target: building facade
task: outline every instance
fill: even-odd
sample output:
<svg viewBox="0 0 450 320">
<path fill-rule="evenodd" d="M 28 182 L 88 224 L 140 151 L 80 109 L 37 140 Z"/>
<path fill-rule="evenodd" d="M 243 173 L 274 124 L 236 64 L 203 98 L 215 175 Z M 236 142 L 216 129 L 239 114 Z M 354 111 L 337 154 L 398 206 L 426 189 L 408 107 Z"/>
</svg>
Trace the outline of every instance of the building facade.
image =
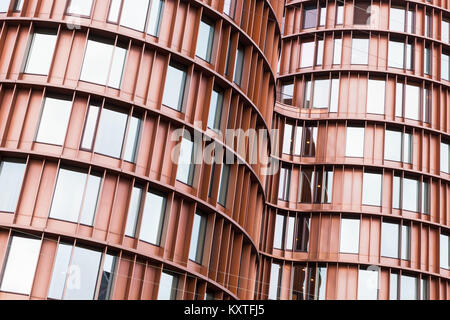
<svg viewBox="0 0 450 320">
<path fill-rule="evenodd" d="M 450 295 L 449 246 L 450 225 L 449 150 L 450 139 L 449 92 L 449 1 L 344 1 L 216 0 L 0 0 L 0 299 L 227 299 L 448 299 Z M 272 128 L 281 132 L 270 139 L 249 136 L 249 131 L 267 131 Z M 274 175 L 267 174 L 265 162 L 270 158 L 281 166 Z M 205 161 L 204 154 L 212 155 L 213 161 Z"/>
</svg>

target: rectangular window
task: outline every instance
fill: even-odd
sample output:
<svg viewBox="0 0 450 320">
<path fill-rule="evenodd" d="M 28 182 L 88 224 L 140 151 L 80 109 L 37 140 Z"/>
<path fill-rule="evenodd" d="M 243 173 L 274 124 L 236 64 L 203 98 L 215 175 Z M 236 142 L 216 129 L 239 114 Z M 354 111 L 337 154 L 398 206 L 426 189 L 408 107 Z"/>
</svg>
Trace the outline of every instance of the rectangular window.
<svg viewBox="0 0 450 320">
<path fill-rule="evenodd" d="M 209 113 L 208 118 L 208 128 L 219 131 L 220 129 L 221 122 L 222 116 L 222 112 L 224 96 L 222 90 L 218 89 L 219 88 L 214 88 L 212 92 L 210 103 Z"/>
<path fill-rule="evenodd" d="M 283 143 L 282 152 L 285 154 L 291 154 L 292 150 L 292 142 L 293 126 L 289 124 L 285 124 L 284 128 Z"/>
<path fill-rule="evenodd" d="M 445 54 L 447 53 L 442 52 L 441 57 L 441 79 L 448 81 L 449 81 L 450 67 L 450 54 Z"/>
<path fill-rule="evenodd" d="M 329 111 L 331 113 L 336 113 L 338 110 L 339 101 L 340 93 L 340 80 L 338 79 L 332 79 L 331 82 L 330 104 Z"/>
<path fill-rule="evenodd" d="M 330 80 L 328 79 L 317 79 L 319 80 L 314 80 L 314 86 L 313 84 L 312 94 L 313 98 L 312 105 L 311 107 L 315 109 L 328 109 L 329 105 L 329 101 L 330 97 L 329 98 L 330 86 Z"/>
<path fill-rule="evenodd" d="M 146 195 L 145 204 L 143 209 L 142 216 L 139 239 L 145 242 L 158 246 L 160 245 L 163 228 L 164 221 L 166 208 L 166 197 L 160 195 L 150 191 Z"/>
<path fill-rule="evenodd" d="M 176 300 L 177 298 L 178 284 L 179 280 L 178 277 L 172 274 L 165 271 L 163 271 L 161 275 L 157 300 Z"/>
<path fill-rule="evenodd" d="M 309 249 L 309 245 L 310 223 L 310 219 L 309 217 L 301 216 L 297 216 L 296 223 L 295 244 L 295 250 L 301 252 L 307 252 Z"/>
<path fill-rule="evenodd" d="M 318 130 L 317 126 L 313 125 L 308 125 L 308 124 L 302 129 L 303 133 L 301 142 L 302 148 L 301 156 L 304 157 L 315 157 L 316 155 L 317 144 Z"/>
<path fill-rule="evenodd" d="M 409 119 L 418 120 L 420 120 L 420 92 L 421 88 L 419 86 L 406 84 L 406 92 L 404 96 L 405 98 L 405 117 Z"/>
<path fill-rule="evenodd" d="M 279 187 L 278 198 L 283 201 L 289 201 L 290 180 L 291 176 L 291 170 L 288 168 L 281 168 L 280 173 Z"/>
<path fill-rule="evenodd" d="M 270 277 L 269 290 L 268 299 L 271 300 L 278 300 L 280 299 L 281 279 L 281 267 L 280 265 L 276 263 L 272 263 Z"/>
<path fill-rule="evenodd" d="M 389 287 L 389 300 L 398 300 L 398 274 L 394 273 L 392 273 L 390 274 Z"/>
<path fill-rule="evenodd" d="M 401 259 L 404 260 L 409 260 L 410 258 L 410 227 L 407 225 L 402 225 L 401 230 Z"/>
<path fill-rule="evenodd" d="M 446 269 L 449 270 L 450 268 L 450 237 L 447 235 L 441 233 L 440 236 L 440 268 Z"/>
<path fill-rule="evenodd" d="M 336 25 L 342 25 L 344 21 L 344 7 L 343 3 L 336 1 L 337 6 L 336 7 Z"/>
<path fill-rule="evenodd" d="M 84 57 L 80 80 L 114 88 L 119 89 L 121 84 L 127 53 L 127 49 L 119 46 L 114 46 L 113 42 L 105 40 L 94 38 L 91 37 L 88 41 Z"/>
<path fill-rule="evenodd" d="M 57 37 L 57 32 L 53 30 L 36 30 L 33 35 L 31 41 L 28 51 L 27 59 L 25 64 L 24 73 L 42 75 L 48 75 L 52 61 Z"/>
<path fill-rule="evenodd" d="M 66 133 L 72 109 L 72 100 L 66 99 L 68 100 L 49 97 L 47 95 L 44 100 L 39 126 L 36 138 L 36 142 L 63 146 L 66 137 Z"/>
<path fill-rule="evenodd" d="M 450 172 L 449 170 L 450 166 L 450 145 L 449 143 L 441 142 L 440 147 L 440 171 L 449 174 Z"/>
<path fill-rule="evenodd" d="M 309 42 L 303 42 L 301 45 L 301 53 L 300 68 L 312 67 L 314 62 L 314 57 L 315 43 L 316 42 L 313 41 Z"/>
<path fill-rule="evenodd" d="M 449 33 L 450 27 L 450 23 L 447 19 L 446 21 L 443 17 L 441 24 L 441 41 L 444 43 L 450 43 Z"/>
<path fill-rule="evenodd" d="M 363 181 L 363 191 L 362 204 L 365 205 L 377 206 L 381 206 L 382 184 L 382 174 L 364 172 Z"/>
<path fill-rule="evenodd" d="M 381 256 L 393 258 L 399 258 L 399 246 L 400 240 L 399 236 L 400 232 L 400 226 L 395 223 L 384 222 L 384 220 L 382 224 L 381 243 Z"/>
<path fill-rule="evenodd" d="M 405 275 L 401 275 L 400 284 L 400 300 L 417 300 L 418 296 L 418 280 L 416 277 Z"/>
<path fill-rule="evenodd" d="M 369 39 L 363 38 L 354 38 L 353 37 L 352 42 L 351 64 L 360 65 L 367 65 L 368 63 L 369 47 Z"/>
<path fill-rule="evenodd" d="M 232 18 L 234 18 L 236 7 L 236 0 L 224 0 L 224 7 L 223 12 L 227 15 Z"/>
<path fill-rule="evenodd" d="M 318 40 L 317 43 L 316 61 L 316 65 L 319 66 L 321 66 L 323 62 L 324 46 L 324 40 Z"/>
<path fill-rule="evenodd" d="M 370 25 L 371 15 L 371 6 L 370 2 L 359 2 L 355 3 L 354 9 L 353 24 L 356 25 Z"/>
<path fill-rule="evenodd" d="M 379 80 L 369 79 L 368 82 L 367 106 L 367 113 L 376 114 L 385 114 L 385 89 L 386 85 L 384 80 Z"/>
<path fill-rule="evenodd" d="M 189 259 L 199 264 L 202 263 L 204 247 L 206 234 L 207 220 L 207 216 L 197 213 L 194 216 L 191 238 L 190 244 Z"/>
<path fill-rule="evenodd" d="M 418 181 L 414 179 L 404 178 L 403 181 L 403 199 L 402 208 L 409 211 L 418 212 L 419 210 L 419 181 Z"/>
<path fill-rule="evenodd" d="M 55 219 L 92 226 L 94 221 L 100 189 L 102 179 L 100 175 L 90 174 L 78 171 L 61 168 L 59 170 L 51 208 L 49 217 Z"/>
<path fill-rule="evenodd" d="M 405 43 L 403 42 L 390 40 L 389 42 L 388 57 L 388 66 L 394 68 L 405 68 L 405 64 L 404 60 L 405 54 Z"/>
<path fill-rule="evenodd" d="M 152 0 L 151 5 L 150 12 L 147 24 L 147 34 L 152 35 L 150 36 L 158 37 L 160 29 L 163 12 L 164 6 L 164 0 Z"/>
<path fill-rule="evenodd" d="M 378 280 L 379 275 L 377 270 L 369 270 L 359 269 L 358 278 L 358 300 L 378 300 L 378 292 L 379 278 Z"/>
<path fill-rule="evenodd" d="M 422 278 L 421 280 L 420 278 L 420 300 L 428 300 L 429 298 L 429 283 L 427 279 Z"/>
<path fill-rule="evenodd" d="M 125 235 L 131 237 L 135 237 L 138 220 L 142 199 L 143 192 L 144 192 L 142 188 L 137 185 L 133 187 L 128 210 L 126 227 L 125 231 Z"/>
<path fill-rule="evenodd" d="M 341 64 L 342 46 L 342 40 L 341 38 L 337 38 L 335 39 L 334 40 L 334 48 L 333 59 L 333 63 L 334 65 L 338 65 Z"/>
<path fill-rule="evenodd" d="M 285 216 L 283 215 L 278 214 L 276 215 L 275 224 L 274 234 L 273 247 L 276 249 L 280 249 L 280 250 L 284 249 L 284 234 L 285 220 Z"/>
<path fill-rule="evenodd" d="M 414 60 L 414 45 L 412 41 L 410 39 L 410 42 L 406 44 L 406 64 L 405 68 L 408 70 L 413 70 Z"/>
<path fill-rule="evenodd" d="M 12 236 L 7 251 L 6 263 L 4 266 L 3 274 L 0 289 L 2 291 L 26 295 L 30 295 L 34 280 L 36 268 L 40 256 L 41 240 L 39 239 L 34 239 L 16 236 Z"/>
<path fill-rule="evenodd" d="M 316 27 L 317 23 L 318 14 L 318 10 L 316 5 L 311 5 L 313 6 L 307 6 L 304 8 L 303 19 L 303 29 L 314 28 Z"/>
<path fill-rule="evenodd" d="M 8 159 L 3 159 L 0 163 L 0 211 L 5 212 L 11 213 L 16 211 L 17 204 L 19 199 L 26 167 L 25 161 Z"/>
<path fill-rule="evenodd" d="M 393 208 L 396 209 L 400 209 L 401 207 L 400 203 L 401 185 L 401 180 L 400 176 L 396 175 L 395 175 L 393 179 Z"/>
<path fill-rule="evenodd" d="M 407 163 L 411 163 L 412 157 L 412 137 L 410 133 L 403 133 L 399 131 L 390 130 L 386 130 L 385 135 L 385 151 L 384 158 L 385 160 L 403 162 Z"/>
<path fill-rule="evenodd" d="M 202 59 L 209 62 L 211 61 L 211 55 L 213 47 L 214 39 L 214 25 L 209 21 L 203 18 L 200 22 L 198 34 L 196 51 L 196 55 Z"/>
<path fill-rule="evenodd" d="M 357 254 L 359 251 L 359 243 L 360 223 L 360 219 L 355 219 L 341 218 L 340 241 L 340 253 L 350 253 Z"/>
<path fill-rule="evenodd" d="M 364 148 L 365 128 L 363 127 L 347 127 L 346 138 L 346 157 L 358 157 L 362 158 L 364 154 Z"/>
<path fill-rule="evenodd" d="M 294 84 L 295 83 L 290 82 L 288 83 L 282 83 L 281 88 L 281 102 L 288 105 L 292 105 L 293 104 Z"/>
<path fill-rule="evenodd" d="M 234 82 L 239 86 L 241 86 L 242 82 L 242 78 L 244 65 L 244 54 L 245 56 L 244 48 L 240 43 L 239 45 L 236 54 L 235 64 L 234 75 Z"/>
<path fill-rule="evenodd" d="M 411 9 L 409 11 L 408 9 L 407 33 L 414 34 L 415 34 L 415 11 Z"/>
<path fill-rule="evenodd" d="M 327 170 L 323 171 L 317 171 L 315 175 L 314 188 L 314 203 L 331 203 L 332 200 L 333 172 L 332 170 Z"/>
<path fill-rule="evenodd" d="M 182 111 L 184 99 L 186 83 L 187 73 L 185 68 L 178 65 L 178 64 L 171 62 L 167 69 L 167 73 L 165 82 L 164 93 L 163 97 L 162 104 L 168 107 L 178 111 Z"/>
<path fill-rule="evenodd" d="M 431 14 L 427 13 L 426 12 L 425 17 L 424 32 L 424 36 L 427 37 L 432 37 L 432 21 Z"/>
<path fill-rule="evenodd" d="M 320 6 L 320 13 L 319 22 L 319 26 L 324 26 L 326 25 L 327 13 L 327 7 L 325 4 Z"/>
<path fill-rule="evenodd" d="M 195 164 L 194 165 L 195 155 L 194 144 L 189 138 L 183 137 L 180 146 L 180 153 L 178 161 L 177 176 L 177 180 L 183 183 L 188 185 L 192 185 L 194 176 Z"/>
<path fill-rule="evenodd" d="M 223 163 L 222 166 L 220 177 L 219 185 L 218 198 L 218 203 L 224 207 L 226 207 L 226 204 L 228 192 L 229 179 L 230 173 L 230 165 Z"/>
<path fill-rule="evenodd" d="M 398 117 L 402 117 L 403 115 L 403 92 L 404 84 L 399 82 L 397 82 L 396 85 L 396 89 L 395 112 L 395 116 Z"/>
<path fill-rule="evenodd" d="M 109 254 L 106 254 L 103 268 L 103 272 L 101 273 L 100 286 L 98 300 L 108 300 L 111 298 L 112 288 L 113 284 L 117 258 Z"/>
<path fill-rule="evenodd" d="M 90 17 L 91 15 L 92 6 L 93 0 L 69 0 L 69 4 L 67 8 L 66 14 L 81 16 L 86 17 Z"/>
<path fill-rule="evenodd" d="M 403 8 L 399 7 L 392 7 L 390 8 L 389 21 L 389 29 L 392 31 L 404 32 L 405 30 L 405 11 Z"/>
<path fill-rule="evenodd" d="M 0 13 L 6 13 L 9 9 L 10 4 L 10 0 L 0 0 Z"/>
<path fill-rule="evenodd" d="M 323 266 L 316 267 L 311 265 L 307 267 L 299 265 L 294 267 L 294 274 L 292 278 L 292 283 L 291 300 L 325 300 L 326 296 L 327 268 Z"/>
<path fill-rule="evenodd" d="M 430 45 L 425 45 L 424 52 L 424 73 L 430 75 L 431 73 L 431 52 Z"/>
</svg>

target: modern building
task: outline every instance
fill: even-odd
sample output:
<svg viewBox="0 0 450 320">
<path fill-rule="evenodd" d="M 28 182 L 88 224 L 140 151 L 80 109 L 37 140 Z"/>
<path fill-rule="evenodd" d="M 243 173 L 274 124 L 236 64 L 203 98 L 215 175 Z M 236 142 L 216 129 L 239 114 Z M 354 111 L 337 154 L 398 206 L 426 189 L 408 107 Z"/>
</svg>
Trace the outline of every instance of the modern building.
<svg viewBox="0 0 450 320">
<path fill-rule="evenodd" d="M 450 143 L 449 52 L 449 4 L 447 0 L 382 2 L 353 1 L 211 0 L 0 0 L 0 299 L 358 299 L 450 299 L 449 241 L 450 223 L 449 147 Z M 248 134 L 273 128 L 282 133 L 269 139 Z M 273 176 L 265 172 L 269 158 L 281 166 Z M 204 154 L 212 155 L 214 161 L 205 161 Z M 227 140 L 229 131 L 237 135 Z"/>
</svg>

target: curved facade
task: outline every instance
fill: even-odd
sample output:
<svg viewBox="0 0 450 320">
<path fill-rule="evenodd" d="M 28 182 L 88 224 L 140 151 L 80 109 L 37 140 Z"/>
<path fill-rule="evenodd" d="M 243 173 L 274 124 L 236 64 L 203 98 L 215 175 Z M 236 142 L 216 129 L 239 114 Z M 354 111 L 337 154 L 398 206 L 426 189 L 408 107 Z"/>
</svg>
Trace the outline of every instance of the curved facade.
<svg viewBox="0 0 450 320">
<path fill-rule="evenodd" d="M 228 143 L 221 133 L 226 129 L 267 129 L 271 127 L 276 88 L 276 70 L 280 49 L 280 23 L 284 5 L 277 0 L 228 1 L 136 0 L 78 1 L 25 0 L 0 2 L 0 277 L 0 299 L 249 299 L 255 297 L 257 271 L 259 260 L 260 227 L 266 201 L 265 184 L 260 165 L 251 163 L 247 153 Z M 231 164 L 199 162 L 193 165 L 175 161 L 181 159 L 193 160 L 200 153 L 192 145 L 199 136 L 205 149 L 217 146 L 215 157 L 230 155 L 235 161 Z M 267 155 L 270 146 L 266 142 L 261 153 Z"/>
<path fill-rule="evenodd" d="M 273 127 L 280 130 L 278 145 L 274 142 L 273 155 L 281 161 L 281 172 L 268 180 L 266 212 L 263 223 L 263 237 L 260 244 L 262 259 L 259 275 L 258 299 L 450 299 L 449 247 L 450 220 L 449 149 L 450 132 L 449 97 L 449 1 L 288 1 L 285 7 L 282 46 Z"/>
</svg>

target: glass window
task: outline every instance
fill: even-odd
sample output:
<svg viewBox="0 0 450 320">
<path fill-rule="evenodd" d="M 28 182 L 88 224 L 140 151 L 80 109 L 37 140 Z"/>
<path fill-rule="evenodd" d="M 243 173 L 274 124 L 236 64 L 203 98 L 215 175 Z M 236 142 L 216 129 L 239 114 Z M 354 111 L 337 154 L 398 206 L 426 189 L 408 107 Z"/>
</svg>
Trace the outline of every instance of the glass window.
<svg viewBox="0 0 450 320">
<path fill-rule="evenodd" d="M 407 163 L 411 163 L 412 157 L 412 138 L 411 134 L 407 133 L 403 133 L 399 131 L 386 130 L 385 135 L 385 160 L 396 161 L 400 162 L 403 161 Z"/>
<path fill-rule="evenodd" d="M 153 36 L 158 37 L 160 29 L 162 17 L 162 15 L 164 7 L 164 1 L 162 0 L 152 0 L 151 5 L 148 23 L 147 26 L 147 33 Z"/>
<path fill-rule="evenodd" d="M 396 89 L 395 112 L 395 116 L 398 117 L 402 117 L 403 115 L 403 90 L 404 86 L 403 83 L 397 82 L 396 85 Z"/>
<path fill-rule="evenodd" d="M 38 130 L 36 138 L 36 142 L 58 145 L 63 146 L 66 137 L 66 133 L 72 109 L 72 101 L 48 97 L 45 97 Z"/>
<path fill-rule="evenodd" d="M 291 170 L 288 168 L 281 168 L 280 172 L 279 189 L 278 198 L 281 200 L 285 201 L 289 201 L 289 192 L 290 186 Z"/>
<path fill-rule="evenodd" d="M 389 41 L 389 47 L 388 51 L 389 51 L 388 65 L 389 67 L 398 68 L 404 68 L 405 64 L 404 63 L 404 54 L 405 46 L 404 42 L 396 41 Z"/>
<path fill-rule="evenodd" d="M 7 253 L 6 262 L 4 267 L 2 280 L 0 288 L 1 291 L 16 293 L 21 294 L 30 295 L 35 275 L 36 268 L 40 254 L 41 240 L 21 237 L 17 236 L 12 236 Z"/>
<path fill-rule="evenodd" d="M 441 58 L 441 79 L 443 79 L 447 81 L 449 81 L 450 65 L 450 55 L 443 52 L 442 51 Z"/>
<path fill-rule="evenodd" d="M 295 225 L 295 220 L 296 220 L 294 216 L 288 216 L 287 219 L 286 233 L 285 246 L 286 250 L 292 250 L 293 248 L 293 241 Z"/>
<path fill-rule="evenodd" d="M 446 269 L 450 269 L 450 237 L 441 233 L 440 236 L 440 268 Z"/>
<path fill-rule="evenodd" d="M 2 161 L 0 161 L 0 211 L 7 212 L 15 212 L 17 205 L 22 185 L 26 167 L 25 161 L 19 160 L 5 159 Z"/>
<path fill-rule="evenodd" d="M 278 300 L 280 299 L 281 279 L 281 267 L 280 265 L 276 263 L 272 263 L 270 277 L 269 290 L 268 299 L 271 300 Z"/>
<path fill-rule="evenodd" d="M 341 218 L 340 241 L 340 253 L 352 253 L 357 254 L 359 251 L 359 243 L 360 223 L 360 219 L 355 219 Z"/>
<path fill-rule="evenodd" d="M 149 191 L 146 195 L 145 205 L 144 206 L 142 216 L 139 239 L 154 245 L 159 246 L 160 244 L 164 221 L 166 208 L 166 198 L 162 196 L 155 193 Z"/>
<path fill-rule="evenodd" d="M 157 300 L 176 300 L 177 296 L 178 284 L 178 277 L 170 273 L 163 271 L 161 275 Z"/>
<path fill-rule="evenodd" d="M 108 300 L 110 299 L 114 277 L 117 257 L 107 254 L 106 254 L 103 268 L 103 272 L 101 274 L 100 287 L 99 291 L 98 300 Z"/>
<path fill-rule="evenodd" d="M 239 45 L 236 54 L 235 64 L 234 75 L 234 81 L 237 85 L 241 86 L 242 82 L 242 78 L 244 63 L 244 54 L 245 56 L 244 48 L 240 43 Z"/>
<path fill-rule="evenodd" d="M 312 28 L 316 27 L 317 23 L 317 20 L 318 10 L 316 5 L 312 5 L 314 6 L 307 6 L 304 8 L 303 21 L 303 29 Z"/>
<path fill-rule="evenodd" d="M 422 213 L 425 214 L 430 214 L 430 203 L 429 194 L 430 190 L 429 183 L 425 181 L 423 181 L 421 185 L 422 185 L 421 194 Z"/>
<path fill-rule="evenodd" d="M 90 105 L 86 120 L 85 125 L 81 147 L 82 149 L 91 150 L 94 138 L 98 120 L 98 117 L 100 109 L 99 107 L 94 105 Z"/>
<path fill-rule="evenodd" d="M 284 248 L 283 244 L 284 234 L 285 216 L 283 215 L 278 214 L 276 215 L 275 224 L 274 236 L 273 247 L 276 249 L 282 249 Z"/>
<path fill-rule="evenodd" d="M 378 270 L 367 270 L 359 269 L 358 280 L 358 300 L 378 300 Z"/>
<path fill-rule="evenodd" d="M 363 179 L 363 195 L 362 204 L 364 205 L 381 206 L 382 182 L 382 174 L 372 173 L 365 172 Z"/>
<path fill-rule="evenodd" d="M 418 181 L 414 179 L 404 178 L 403 181 L 403 196 L 402 209 L 415 212 L 419 212 L 419 181 Z"/>
<path fill-rule="evenodd" d="M 431 14 L 427 13 L 426 12 L 425 17 L 424 32 L 424 36 L 432 38 L 432 21 Z"/>
<path fill-rule="evenodd" d="M 143 31 L 145 26 L 147 16 L 149 7 L 149 0 L 123 0 L 122 7 L 120 22 L 121 25 L 132 29 Z"/>
<path fill-rule="evenodd" d="M 316 63 L 317 67 L 318 66 L 322 65 L 323 61 L 324 47 L 324 40 L 318 40 L 317 43 L 316 61 Z"/>
<path fill-rule="evenodd" d="M 329 98 L 330 86 L 330 80 L 328 79 L 323 79 L 314 81 L 313 98 L 312 108 L 319 109 L 324 109 L 329 107 L 329 102 L 330 96 Z"/>
<path fill-rule="evenodd" d="M 111 0 L 110 7 L 110 8 L 107 21 L 115 23 L 117 23 L 119 18 L 121 5 L 122 5 L 122 0 Z"/>
<path fill-rule="evenodd" d="M 403 8 L 397 7 L 391 7 L 390 9 L 389 22 L 389 28 L 391 31 L 395 31 L 404 32 L 405 30 L 405 11 Z"/>
<path fill-rule="evenodd" d="M 230 172 L 230 165 L 223 163 L 222 166 L 219 184 L 218 201 L 219 204 L 225 207 L 228 193 L 228 188 Z"/>
<path fill-rule="evenodd" d="M 363 157 L 364 153 L 364 144 L 365 128 L 361 127 L 347 127 L 346 140 L 346 156 L 349 157 Z"/>
<path fill-rule="evenodd" d="M 441 170 L 439 171 L 449 174 L 450 172 L 449 170 L 450 166 L 450 144 L 442 142 L 441 141 L 440 148 L 440 166 Z"/>
<path fill-rule="evenodd" d="M 304 168 L 306 169 L 302 169 L 300 179 L 299 198 L 299 202 L 304 203 L 312 203 L 314 200 L 314 203 L 331 203 L 332 199 L 333 183 L 333 170 L 331 169 L 313 171 L 312 169 L 308 169 Z"/>
<path fill-rule="evenodd" d="M 361 38 L 353 38 L 352 41 L 352 49 L 351 60 L 351 64 L 359 64 L 366 65 L 368 64 L 369 44 L 369 39 Z"/>
<path fill-rule="evenodd" d="M 326 294 L 326 288 L 327 268 L 325 267 L 318 267 L 317 270 L 315 285 L 315 300 L 325 300 Z"/>
<path fill-rule="evenodd" d="M 395 209 L 399 209 L 401 208 L 400 203 L 401 185 L 401 179 L 399 176 L 395 175 L 393 179 L 393 208 Z"/>
<path fill-rule="evenodd" d="M 44 30 L 36 30 L 32 37 L 30 46 L 28 52 L 24 73 L 42 75 L 48 75 L 53 57 L 55 47 L 56 43 L 57 35 L 56 31 Z"/>
<path fill-rule="evenodd" d="M 302 147 L 302 151 L 301 156 L 306 157 L 315 157 L 316 155 L 317 144 L 318 130 L 317 126 L 313 125 L 307 125 L 302 129 L 303 133 L 301 143 Z M 298 131 L 298 126 L 297 129 Z"/>
<path fill-rule="evenodd" d="M 398 274 L 394 273 L 392 273 L 390 274 L 389 287 L 389 300 L 398 300 Z"/>
<path fill-rule="evenodd" d="M 420 89 L 422 89 L 418 86 L 406 84 L 405 103 L 405 117 L 411 119 L 416 120 L 420 120 Z"/>
<path fill-rule="evenodd" d="M 301 252 L 307 252 L 309 248 L 309 244 L 310 224 L 310 219 L 309 217 L 301 216 L 297 216 L 296 222 L 297 224 L 296 228 L 295 245 L 295 250 Z"/>
<path fill-rule="evenodd" d="M 449 43 L 450 42 L 449 38 L 450 22 L 446 20 L 443 17 L 441 24 L 441 41 L 445 43 Z"/>
<path fill-rule="evenodd" d="M 340 64 L 341 64 L 342 44 L 342 40 L 341 38 L 337 38 L 335 39 L 334 40 L 334 47 L 333 60 L 333 64 L 337 65 Z"/>
<path fill-rule="evenodd" d="M 408 133 L 404 133 L 403 136 L 403 162 L 408 163 L 412 163 L 413 145 L 413 143 L 412 134 Z"/>
<path fill-rule="evenodd" d="M 200 22 L 197 41 L 196 54 L 199 57 L 209 62 L 211 61 L 211 56 L 214 40 L 214 25 L 210 22 L 204 19 L 203 18 Z"/>
<path fill-rule="evenodd" d="M 223 99 L 223 92 L 217 88 L 214 88 L 212 92 L 209 111 L 208 120 L 208 128 L 215 130 L 220 130 L 220 126 L 222 117 Z"/>
<path fill-rule="evenodd" d="M 67 9 L 67 14 L 83 16 L 90 17 L 91 13 L 92 6 L 93 0 L 69 0 L 69 5 Z"/>
<path fill-rule="evenodd" d="M 334 113 L 338 111 L 339 98 L 340 94 L 340 80 L 338 79 L 332 79 L 331 82 L 331 94 L 329 111 L 330 113 Z"/>
<path fill-rule="evenodd" d="M 414 50 L 414 46 L 412 41 L 410 39 L 410 41 L 406 46 L 406 69 L 408 70 L 412 70 L 413 68 L 414 58 L 413 60 Z"/>
<path fill-rule="evenodd" d="M 410 227 L 406 225 L 402 225 L 401 230 L 402 230 L 401 239 L 401 259 L 405 260 L 409 260 L 410 258 Z"/>
<path fill-rule="evenodd" d="M 371 6 L 370 2 L 363 2 L 357 1 L 359 2 L 355 3 L 354 9 L 353 24 L 356 25 L 370 25 L 371 11 Z"/>
<path fill-rule="evenodd" d="M 236 0 L 224 0 L 224 8 L 223 12 L 227 15 L 232 18 L 234 18 L 235 11 L 236 7 Z"/>
<path fill-rule="evenodd" d="M 342 25 L 344 21 L 344 7 L 343 3 L 339 2 L 335 2 L 337 3 L 336 20 L 336 25 Z"/>
<path fill-rule="evenodd" d="M 293 101 L 294 89 L 294 83 L 290 83 L 282 83 L 281 88 L 281 102 L 285 104 L 292 105 Z"/>
<path fill-rule="evenodd" d="M 191 238 L 190 244 L 189 259 L 196 262 L 200 264 L 202 263 L 204 247 L 206 234 L 207 220 L 207 216 L 197 213 L 194 216 Z"/>
<path fill-rule="evenodd" d="M 399 225 L 395 223 L 384 222 L 382 223 L 381 244 L 381 255 L 385 257 L 395 258 L 399 258 L 399 233 L 400 235 L 399 229 Z"/>
<path fill-rule="evenodd" d="M 195 153 L 194 148 L 194 144 L 189 138 L 183 137 L 180 146 L 180 153 L 178 161 L 177 176 L 177 180 L 184 183 L 188 185 L 192 185 L 193 181 L 195 165 L 194 164 L 194 155 Z"/>
<path fill-rule="evenodd" d="M 427 44 L 424 49 L 424 73 L 429 75 L 431 72 L 431 50 L 429 45 Z"/>
<path fill-rule="evenodd" d="M 418 294 L 418 282 L 416 277 L 405 275 L 401 275 L 400 288 L 400 300 L 417 300 Z"/>
<path fill-rule="evenodd" d="M 182 67 L 174 63 L 171 63 L 168 68 L 165 83 L 164 93 L 162 102 L 165 106 L 169 107 L 178 111 L 182 110 L 185 91 L 186 79 L 187 75 L 186 70 Z"/>
<path fill-rule="evenodd" d="M 142 188 L 138 186 L 134 186 L 132 192 L 129 205 L 126 225 L 125 234 L 126 235 L 130 237 L 135 237 L 138 219 L 142 197 L 143 192 Z"/>
<path fill-rule="evenodd" d="M 58 175 L 51 208 L 49 216 L 51 218 L 67 221 L 75 223 L 79 222 L 86 225 L 92 226 L 94 222 L 95 212 L 96 212 L 102 177 L 93 174 L 89 175 L 83 172 L 60 168 Z"/>
<path fill-rule="evenodd" d="M 413 9 L 409 9 L 411 10 L 408 10 L 408 14 L 407 31 L 408 33 L 413 34 L 415 33 L 415 13 Z"/>
<path fill-rule="evenodd" d="M 367 113 L 376 114 L 385 114 L 385 80 L 379 80 L 369 79 L 368 82 L 367 106 Z"/>
<path fill-rule="evenodd" d="M 284 128 L 283 143 L 282 152 L 285 154 L 291 154 L 292 150 L 292 142 L 293 126 L 289 124 L 285 124 Z"/>
<path fill-rule="evenodd" d="M 313 41 L 311 42 L 303 42 L 301 45 L 301 55 L 300 68 L 311 67 L 312 67 L 314 62 L 314 58 L 315 42 Z"/>
<path fill-rule="evenodd" d="M 0 13 L 6 13 L 8 11 L 10 4 L 10 0 L 0 0 Z"/>
<path fill-rule="evenodd" d="M 80 78 L 81 81 L 85 81 L 101 85 L 106 85 L 114 88 L 119 89 L 121 84 L 122 76 L 124 70 L 127 51 L 125 48 L 119 47 L 115 47 L 112 42 L 108 42 L 104 40 L 95 40 L 92 38 L 88 40 Z"/>
<path fill-rule="evenodd" d="M 422 278 L 421 280 L 420 278 L 420 300 L 428 300 L 429 298 L 429 283 L 427 279 Z"/>
<path fill-rule="evenodd" d="M 327 269 L 326 267 L 318 266 L 320 267 L 311 266 L 307 266 L 309 267 L 299 265 L 294 267 L 294 274 L 292 280 L 292 287 L 291 296 L 292 300 L 325 300 L 326 296 L 326 291 Z"/>
<path fill-rule="evenodd" d="M 327 13 L 327 7 L 326 5 L 322 5 L 321 4 L 320 9 L 319 26 L 324 26 L 326 25 Z"/>
<path fill-rule="evenodd" d="M 62 299 L 63 297 L 64 290 L 72 252 L 72 246 L 62 243 L 60 243 L 57 248 L 57 252 L 54 264 L 53 269 L 52 277 L 48 294 L 48 298 L 53 299 Z M 72 282 L 70 285 L 72 288 L 76 283 Z M 73 281 L 78 279 L 72 278 Z M 71 272 L 78 272 L 75 270 Z"/>
</svg>

